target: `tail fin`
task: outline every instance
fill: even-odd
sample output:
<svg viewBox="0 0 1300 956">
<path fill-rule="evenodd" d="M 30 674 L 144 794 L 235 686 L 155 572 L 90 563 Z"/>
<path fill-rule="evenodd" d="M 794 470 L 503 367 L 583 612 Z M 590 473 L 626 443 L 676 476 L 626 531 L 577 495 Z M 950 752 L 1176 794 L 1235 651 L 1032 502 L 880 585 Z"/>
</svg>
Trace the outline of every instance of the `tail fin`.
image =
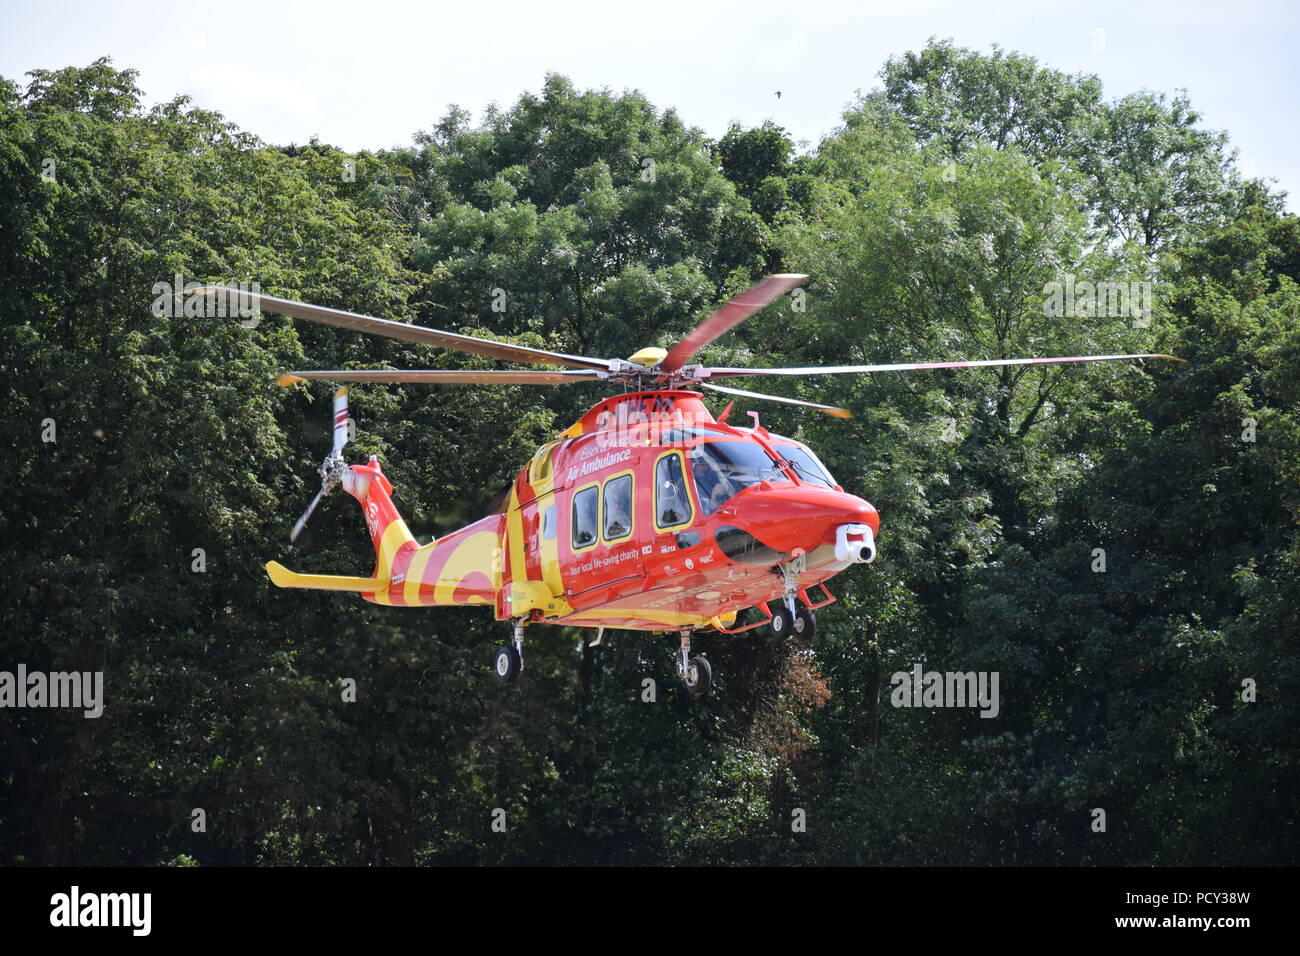
<svg viewBox="0 0 1300 956">
<path fill-rule="evenodd" d="M 332 447 L 319 471 L 322 479 L 321 489 L 295 525 L 289 540 L 295 540 L 321 500 L 340 485 L 360 503 L 376 553 L 376 566 L 371 578 L 296 573 L 274 561 L 267 564 L 266 569 L 273 583 L 280 587 L 359 592 L 367 601 L 391 605 L 390 588 L 402 594 L 407 568 L 419 547 L 391 501 L 392 486 L 384 475 L 376 457 L 372 456 L 366 465 L 346 465 L 342 453 L 352 436 L 353 427 L 348 410 L 348 389 L 344 387 L 336 391 L 333 404 Z"/>
<path fill-rule="evenodd" d="M 376 566 L 373 577 L 380 581 L 392 580 L 395 559 L 418 546 L 391 499 L 392 487 L 383 472 L 377 459 L 373 455 L 367 465 L 350 465 L 342 478 L 342 487 L 361 504 L 367 527 L 376 551 Z"/>
</svg>

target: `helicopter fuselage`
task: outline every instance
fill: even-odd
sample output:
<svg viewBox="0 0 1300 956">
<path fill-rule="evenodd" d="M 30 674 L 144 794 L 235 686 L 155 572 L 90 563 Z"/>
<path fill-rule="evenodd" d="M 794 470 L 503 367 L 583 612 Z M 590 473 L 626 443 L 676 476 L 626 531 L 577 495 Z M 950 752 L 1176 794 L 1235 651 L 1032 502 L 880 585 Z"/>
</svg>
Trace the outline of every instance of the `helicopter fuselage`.
<svg viewBox="0 0 1300 956">
<path fill-rule="evenodd" d="M 557 439 L 541 447 L 519 473 L 497 513 L 423 547 L 416 546 L 384 493 L 377 502 L 360 496 L 379 557 L 376 579 L 388 579 L 389 586 L 362 595 L 375 603 L 414 606 L 491 604 L 498 619 L 576 626 L 663 631 L 732 628 L 744 608 L 760 608 L 757 623 L 767 620 L 766 604 L 796 589 L 802 602 L 813 608 L 832 600 L 827 590 L 809 592 L 852 564 L 872 560 L 879 518 L 871 504 L 842 490 L 806 446 L 758 427 L 742 428 L 716 421 L 695 392 L 676 390 L 622 394 L 599 403 Z M 351 468 L 362 476 L 373 465 Z"/>
</svg>

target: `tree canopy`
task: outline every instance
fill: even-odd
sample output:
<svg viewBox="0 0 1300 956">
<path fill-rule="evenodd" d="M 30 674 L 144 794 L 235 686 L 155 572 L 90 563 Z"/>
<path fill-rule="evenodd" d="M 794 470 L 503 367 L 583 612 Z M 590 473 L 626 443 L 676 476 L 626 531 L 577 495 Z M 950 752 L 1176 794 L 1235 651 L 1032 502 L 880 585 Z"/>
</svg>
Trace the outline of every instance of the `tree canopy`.
<svg viewBox="0 0 1300 956">
<path fill-rule="evenodd" d="M 5 404 L 0 529 L 9 548 L 0 667 L 106 672 L 105 713 L 6 709 L 0 716 L 0 862 L 54 864 L 769 863 L 1296 864 L 1300 697 L 1300 225 L 1270 184 L 1237 173 L 1226 133 L 1206 129 L 1185 95 L 1147 92 L 1107 101 L 1097 77 L 1062 74 L 1015 52 L 978 53 L 937 40 L 891 61 L 815 150 L 800 150 L 774 121 L 711 138 L 635 91 L 578 90 L 562 75 L 477 120 L 455 107 L 403 147 L 351 155 L 324 143 L 268 145 L 184 97 L 147 109 L 133 73 L 105 61 L 0 81 L 0 352 Z M 697 637 L 719 679 L 707 699 L 677 695 L 669 640 L 624 632 L 586 648 L 573 630 L 547 629 L 530 643 L 527 679 L 503 692 L 486 666 L 503 628 L 481 611 L 373 607 L 349 595 L 275 591 L 261 569 L 268 558 L 331 572 L 366 565 L 369 546 L 355 511 L 332 499 L 296 547 L 286 543 L 328 439 L 328 387 L 276 388 L 275 374 L 291 367 L 488 367 L 471 357 L 264 316 L 257 322 L 154 308 L 160 283 L 256 280 L 266 293 L 571 352 L 615 356 L 674 341 L 723 299 L 770 271 L 808 272 L 807 300 L 777 303 L 710 348 L 707 361 L 805 365 L 1167 350 L 1188 364 L 1017 368 L 781 381 L 768 390 L 853 408 L 849 422 L 759 402 L 765 426 L 810 442 L 842 485 L 881 510 L 880 561 L 836 577 L 812 646 L 747 635 Z M 380 455 L 411 530 L 424 541 L 472 521 L 534 451 L 603 394 L 595 388 L 373 386 L 354 388 L 359 453 Z M 1000 674 L 1000 714 L 891 707 L 891 676 L 916 666 Z"/>
</svg>

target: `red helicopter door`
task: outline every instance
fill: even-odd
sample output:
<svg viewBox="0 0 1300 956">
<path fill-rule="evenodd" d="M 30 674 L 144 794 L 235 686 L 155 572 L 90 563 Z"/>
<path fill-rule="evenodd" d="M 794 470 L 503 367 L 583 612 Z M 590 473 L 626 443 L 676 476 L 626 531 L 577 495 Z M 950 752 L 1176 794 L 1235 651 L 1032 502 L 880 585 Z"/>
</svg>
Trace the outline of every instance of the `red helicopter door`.
<svg viewBox="0 0 1300 956">
<path fill-rule="evenodd" d="M 651 543 L 645 557 L 648 568 L 653 571 L 656 586 L 671 578 L 693 570 L 695 563 L 686 552 L 697 553 L 693 550 L 700 541 L 700 532 L 692 529 L 700 515 L 687 478 L 687 459 L 685 450 L 675 449 L 657 455 L 652 464 L 653 494 L 645 496 L 652 512 L 649 524 L 650 534 L 641 537 Z"/>
<path fill-rule="evenodd" d="M 640 589 L 644 571 L 641 539 L 645 537 L 641 529 L 651 516 L 645 504 L 646 495 L 639 494 L 638 478 L 633 469 L 626 469 L 598 479 L 575 485 L 567 504 L 567 540 L 570 556 L 564 567 L 566 591 L 570 597 L 583 597 L 582 604 L 603 603 Z"/>
</svg>

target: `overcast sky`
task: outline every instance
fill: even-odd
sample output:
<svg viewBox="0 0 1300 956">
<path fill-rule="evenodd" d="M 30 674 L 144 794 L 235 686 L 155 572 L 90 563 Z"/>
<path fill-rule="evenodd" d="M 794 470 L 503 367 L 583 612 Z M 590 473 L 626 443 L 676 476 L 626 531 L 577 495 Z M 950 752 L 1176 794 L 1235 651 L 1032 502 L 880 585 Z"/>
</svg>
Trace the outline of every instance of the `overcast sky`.
<svg viewBox="0 0 1300 956">
<path fill-rule="evenodd" d="M 430 127 L 454 102 L 477 115 L 491 102 L 509 106 L 523 91 L 538 91 L 548 70 L 566 74 L 579 88 L 641 89 L 659 108 L 674 106 L 685 121 L 719 137 L 733 119 L 749 127 L 770 118 L 813 146 L 836 126 L 843 108 L 858 92 L 873 89 L 884 61 L 938 36 L 987 53 L 993 43 L 1030 55 L 1059 70 L 1098 74 L 1109 99 L 1144 88 L 1170 93 L 1184 87 L 1209 127 L 1228 129 L 1245 173 L 1276 178 L 1294 212 L 1300 207 L 1300 138 L 1296 126 L 1300 88 L 1300 4 L 1283 0 L 1078 2 L 1023 0 L 983 3 L 956 0 L 685 2 L 670 0 L 516 2 L 509 0 L 403 3 L 384 0 L 318 0 L 308 3 L 245 2 L 23 2 L 0 0 L 0 75 L 21 82 L 27 70 L 87 64 L 101 55 L 140 71 L 140 84 L 153 103 L 183 92 L 271 143 L 303 143 L 313 135 L 349 151 L 408 143 L 414 131 Z"/>
</svg>

